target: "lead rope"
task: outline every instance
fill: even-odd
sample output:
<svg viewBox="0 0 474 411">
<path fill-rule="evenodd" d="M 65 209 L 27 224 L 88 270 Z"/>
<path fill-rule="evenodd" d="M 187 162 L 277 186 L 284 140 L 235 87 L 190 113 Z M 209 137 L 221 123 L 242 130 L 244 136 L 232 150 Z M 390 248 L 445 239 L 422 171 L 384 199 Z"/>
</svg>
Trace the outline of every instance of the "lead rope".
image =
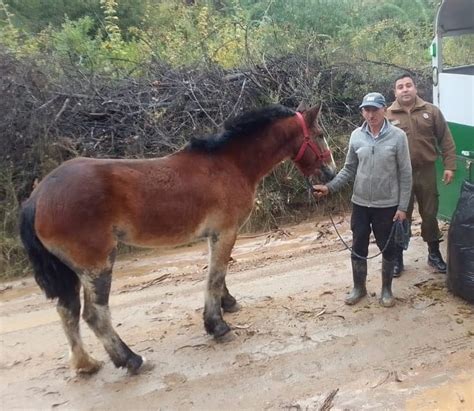
<svg viewBox="0 0 474 411">
<path fill-rule="evenodd" d="M 347 244 L 340 234 L 334 222 L 331 211 L 329 212 L 329 216 L 332 224 L 339 238 L 344 245 L 346 249 L 350 251 L 352 255 L 353 255 L 361 259 L 368 260 L 377 257 L 383 253 L 387 248 L 395 232 L 396 224 L 393 222 L 390 233 L 386 243 L 382 250 L 377 254 L 371 257 L 367 257 L 361 256 L 353 251 L 352 247 Z M 313 195 L 314 189 L 308 177 L 305 177 L 305 183 L 308 189 L 309 193 L 309 197 L 317 204 L 317 203 Z"/>
</svg>

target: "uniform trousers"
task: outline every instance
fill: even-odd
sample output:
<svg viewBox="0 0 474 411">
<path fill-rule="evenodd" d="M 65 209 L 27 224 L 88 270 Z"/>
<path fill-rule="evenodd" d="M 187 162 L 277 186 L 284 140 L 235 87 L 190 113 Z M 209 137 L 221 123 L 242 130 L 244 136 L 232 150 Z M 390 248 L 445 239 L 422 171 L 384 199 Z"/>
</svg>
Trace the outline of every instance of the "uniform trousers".
<svg viewBox="0 0 474 411">
<path fill-rule="evenodd" d="M 439 227 L 437 217 L 439 202 L 439 196 L 437 188 L 435 164 L 430 164 L 426 166 L 413 168 L 413 181 L 412 192 L 407 212 L 407 219 L 411 221 L 414 208 L 414 202 L 416 198 L 418 209 L 422 220 L 421 227 L 421 235 L 424 241 L 429 243 L 439 241 L 442 236 Z"/>
</svg>

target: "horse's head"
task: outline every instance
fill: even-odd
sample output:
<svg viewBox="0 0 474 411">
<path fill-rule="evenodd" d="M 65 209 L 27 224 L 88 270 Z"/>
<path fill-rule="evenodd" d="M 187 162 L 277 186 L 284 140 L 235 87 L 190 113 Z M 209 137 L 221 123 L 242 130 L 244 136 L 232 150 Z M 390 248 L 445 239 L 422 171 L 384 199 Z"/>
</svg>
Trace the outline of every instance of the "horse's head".
<svg viewBox="0 0 474 411">
<path fill-rule="evenodd" d="M 301 136 L 298 140 L 298 145 L 293 160 L 302 173 L 306 176 L 316 175 L 323 183 L 331 180 L 336 174 L 336 165 L 326 140 L 320 127 L 318 121 L 320 106 L 313 107 L 308 109 L 301 103 L 297 110 L 295 117 L 299 124 L 301 132 Z"/>
</svg>

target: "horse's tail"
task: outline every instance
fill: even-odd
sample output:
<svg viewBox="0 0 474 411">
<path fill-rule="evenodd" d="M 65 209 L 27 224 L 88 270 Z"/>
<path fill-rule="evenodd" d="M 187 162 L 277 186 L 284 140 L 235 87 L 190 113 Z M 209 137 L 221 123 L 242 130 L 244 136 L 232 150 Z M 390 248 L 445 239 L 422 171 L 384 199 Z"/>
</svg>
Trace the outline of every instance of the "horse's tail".
<svg viewBox="0 0 474 411">
<path fill-rule="evenodd" d="M 20 215 L 20 236 L 30 261 L 33 267 L 35 279 L 39 286 L 45 293 L 47 298 L 53 299 L 56 298 L 65 299 L 77 293 L 78 286 L 80 281 L 76 273 L 45 248 L 36 234 L 35 225 L 36 204 L 31 198 L 23 206 Z"/>
</svg>

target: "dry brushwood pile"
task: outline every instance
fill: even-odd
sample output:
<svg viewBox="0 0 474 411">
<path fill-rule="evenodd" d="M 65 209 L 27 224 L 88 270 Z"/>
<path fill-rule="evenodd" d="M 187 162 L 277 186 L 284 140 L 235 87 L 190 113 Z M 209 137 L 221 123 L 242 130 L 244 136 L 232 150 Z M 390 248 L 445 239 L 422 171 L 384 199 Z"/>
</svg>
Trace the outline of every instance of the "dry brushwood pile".
<svg viewBox="0 0 474 411">
<path fill-rule="evenodd" d="M 0 158 L 2 203 L 0 210 L 6 231 L 15 231 L 16 218 L 5 218 L 5 210 L 15 208 L 30 193 L 34 183 L 63 161 L 77 156 L 127 158 L 151 157 L 162 156 L 180 148 L 193 136 L 202 137 L 219 131 L 226 120 L 244 111 L 275 103 L 295 108 L 301 100 L 311 105 L 322 101 L 323 108 L 321 121 L 337 159 L 342 159 L 350 130 L 360 123 L 357 106 L 360 96 L 373 89 L 388 93 L 390 89 L 390 78 L 382 76 L 378 79 L 370 75 L 371 67 L 357 67 L 347 64 L 331 65 L 319 59 L 294 55 L 266 60 L 259 64 L 240 70 L 224 70 L 218 67 L 175 69 L 163 63 L 154 63 L 147 67 L 141 67 L 141 76 L 108 76 L 87 72 L 79 67 L 63 68 L 60 73 L 38 66 L 32 61 L 20 60 L 4 52 L 0 53 L 0 107 L 2 114 L 0 139 L 2 148 Z M 304 192 L 304 187 L 292 164 L 283 165 L 267 178 L 259 193 L 260 212 L 276 215 L 290 209 L 293 202 L 297 204 Z"/>
</svg>

